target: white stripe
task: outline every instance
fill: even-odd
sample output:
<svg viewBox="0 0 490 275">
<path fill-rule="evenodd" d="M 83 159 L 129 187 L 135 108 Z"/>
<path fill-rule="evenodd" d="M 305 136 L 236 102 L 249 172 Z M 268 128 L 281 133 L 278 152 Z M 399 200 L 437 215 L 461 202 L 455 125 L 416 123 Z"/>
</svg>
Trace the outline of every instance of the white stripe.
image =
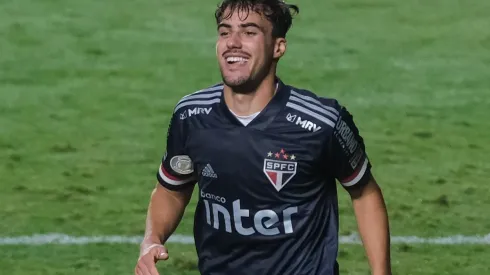
<svg viewBox="0 0 490 275">
<path fill-rule="evenodd" d="M 486 235 L 478 235 L 470 236 L 456 235 L 444 237 L 445 236 L 432 237 L 424 238 L 426 237 L 410 236 L 391 236 L 391 244 L 421 244 L 444 245 L 460 245 L 477 244 L 490 245 L 490 234 Z M 339 242 L 345 244 L 363 244 L 358 234 L 352 234 L 348 236 L 339 236 Z"/>
<path fill-rule="evenodd" d="M 214 92 L 216 93 L 202 94 L 197 94 L 193 95 L 193 94 L 183 97 L 176 105 L 178 105 L 183 102 L 185 101 L 197 99 L 207 99 L 211 98 L 220 97 L 222 93 L 220 92 Z"/>
<path fill-rule="evenodd" d="M 208 92 L 215 91 L 223 89 L 224 86 L 223 85 L 219 85 L 219 86 L 203 89 L 187 95 L 182 98 L 184 98 L 188 97 L 202 93 Z"/>
<path fill-rule="evenodd" d="M 293 90 L 291 90 L 291 94 L 298 97 L 303 99 L 317 104 L 323 108 L 332 112 L 337 115 L 339 115 L 339 113 L 335 108 L 328 106 L 325 105 L 319 101 L 311 97 L 304 95 L 298 93 Z"/>
<path fill-rule="evenodd" d="M 84 245 L 93 243 L 114 244 L 140 244 L 143 239 L 141 236 L 120 236 L 116 235 L 110 236 L 73 236 L 62 234 L 53 233 L 51 234 L 37 234 L 30 236 L 4 237 L 0 238 L 0 245 L 30 245 L 63 244 Z M 169 242 L 185 244 L 193 244 L 194 240 L 192 236 L 187 236 L 175 234 L 169 238 Z"/>
<path fill-rule="evenodd" d="M 292 97 L 288 98 L 292 101 L 294 101 L 298 102 L 311 109 L 317 111 L 326 115 L 330 117 L 335 120 L 337 120 L 338 116 L 329 111 L 326 110 L 316 105 L 306 102 L 306 101 L 294 96 L 290 96 Z"/>
<path fill-rule="evenodd" d="M 192 177 L 188 179 L 184 180 L 175 180 L 171 179 L 164 174 L 161 167 L 159 170 L 159 174 L 162 179 L 167 183 L 173 185 L 182 185 L 192 181 L 194 178 Z"/>
<path fill-rule="evenodd" d="M 213 175 L 215 173 L 213 169 L 209 163 L 207 166 L 208 168 L 211 172 Z"/>
<path fill-rule="evenodd" d="M 298 111 L 302 112 L 315 118 L 323 122 L 332 127 L 336 126 L 335 125 L 335 123 L 329 119 L 325 117 L 311 111 L 294 103 L 289 102 L 285 105 Z"/>
<path fill-rule="evenodd" d="M 359 182 L 359 181 L 363 176 L 367 168 L 368 160 L 369 159 L 365 158 L 361 169 L 355 178 L 348 182 L 342 183 L 340 183 L 344 186 L 348 187 L 354 185 Z"/>
<path fill-rule="evenodd" d="M 0 246 L 15 245 L 25 245 L 29 246 L 55 244 L 68 245 L 83 245 L 95 243 L 108 244 L 140 244 L 143 240 L 142 236 L 126 236 L 116 235 L 94 236 L 72 236 L 64 234 L 54 233 L 49 234 L 37 234 L 26 236 L 0 237 Z M 391 236 L 391 244 L 420 244 L 443 245 L 490 245 L 490 234 L 486 235 L 477 235 L 467 236 L 461 235 L 428 237 L 410 236 Z M 187 235 L 174 234 L 168 239 L 168 243 L 189 244 L 194 244 L 194 237 Z M 339 242 L 342 244 L 362 244 L 361 240 L 358 234 L 352 234 L 345 236 L 339 236 Z"/>
<path fill-rule="evenodd" d="M 201 100 L 191 101 L 187 101 L 176 106 L 174 113 L 176 112 L 181 108 L 190 105 L 210 105 L 215 103 L 219 103 L 220 102 L 220 98 L 215 98 L 217 99 L 209 100 Z"/>
</svg>

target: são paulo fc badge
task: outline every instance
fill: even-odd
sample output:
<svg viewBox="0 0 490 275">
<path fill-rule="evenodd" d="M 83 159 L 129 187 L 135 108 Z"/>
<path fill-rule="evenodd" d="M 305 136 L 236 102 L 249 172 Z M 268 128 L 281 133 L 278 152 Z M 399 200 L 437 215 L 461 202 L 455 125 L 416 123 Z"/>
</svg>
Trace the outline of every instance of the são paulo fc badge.
<svg viewBox="0 0 490 275">
<path fill-rule="evenodd" d="M 297 167 L 296 156 L 287 154 L 285 150 L 283 148 L 278 152 L 267 152 L 267 158 L 264 159 L 264 165 L 263 170 L 265 174 L 277 191 L 279 191 L 296 175 Z"/>
</svg>

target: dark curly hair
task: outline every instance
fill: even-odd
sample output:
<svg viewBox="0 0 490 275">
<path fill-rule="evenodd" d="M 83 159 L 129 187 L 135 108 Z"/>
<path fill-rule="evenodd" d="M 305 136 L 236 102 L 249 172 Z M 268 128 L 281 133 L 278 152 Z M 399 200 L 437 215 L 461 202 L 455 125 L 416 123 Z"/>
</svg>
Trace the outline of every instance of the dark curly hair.
<svg viewBox="0 0 490 275">
<path fill-rule="evenodd" d="M 299 6 L 288 4 L 281 0 L 224 0 L 218 7 L 215 13 L 216 22 L 218 24 L 224 19 L 230 18 L 236 10 L 243 12 L 247 17 L 250 11 L 264 15 L 273 25 L 272 35 L 276 38 L 278 37 L 285 38 L 287 33 L 292 25 L 292 20 L 293 14 L 299 14 Z M 225 11 L 229 8 L 228 12 L 225 15 Z"/>
</svg>

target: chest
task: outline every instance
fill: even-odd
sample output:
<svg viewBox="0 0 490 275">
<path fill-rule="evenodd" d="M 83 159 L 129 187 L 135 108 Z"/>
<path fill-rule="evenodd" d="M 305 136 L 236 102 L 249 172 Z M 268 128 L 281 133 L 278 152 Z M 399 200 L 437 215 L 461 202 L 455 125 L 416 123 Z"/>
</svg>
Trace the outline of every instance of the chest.
<svg viewBox="0 0 490 275">
<path fill-rule="evenodd" d="M 321 187 L 319 183 L 325 175 L 325 170 L 323 158 L 324 144 L 318 136 L 306 136 L 300 132 L 288 131 L 260 131 L 244 128 L 237 128 L 233 129 L 206 129 L 194 130 L 187 140 L 186 150 L 193 161 L 194 168 L 198 176 L 198 183 L 201 190 L 206 190 L 215 194 L 219 193 L 228 197 L 241 198 L 246 197 L 261 198 L 265 201 L 290 199 L 294 200 Z"/>
</svg>

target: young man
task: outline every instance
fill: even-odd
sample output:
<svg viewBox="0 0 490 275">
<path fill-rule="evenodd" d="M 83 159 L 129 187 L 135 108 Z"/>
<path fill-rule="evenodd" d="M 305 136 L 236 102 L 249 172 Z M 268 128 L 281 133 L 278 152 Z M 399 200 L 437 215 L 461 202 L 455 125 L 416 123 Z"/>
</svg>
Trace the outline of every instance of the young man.
<svg viewBox="0 0 490 275">
<path fill-rule="evenodd" d="M 338 212 L 336 179 L 350 193 L 364 246 L 374 275 L 391 275 L 388 220 L 382 194 L 370 171 L 371 166 L 361 137 L 349 112 L 334 99 L 320 97 L 309 91 L 287 85 L 276 76 L 276 66 L 286 51 L 286 34 L 292 23 L 291 9 L 298 11 L 296 6 L 288 5 L 279 0 L 225 0 L 217 10 L 218 36 L 216 51 L 223 83 L 186 96 L 177 103 L 169 126 L 167 149 L 158 172 L 159 183 L 152 194 L 147 217 L 146 230 L 135 272 L 139 275 L 158 274 L 155 265 L 157 261 L 168 259 L 169 255 L 164 245 L 181 220 L 196 183 L 199 189 L 199 199 L 195 214 L 194 236 L 201 274 L 223 274 L 286 275 L 290 274 L 331 275 L 340 273 L 337 262 L 338 240 Z"/>
</svg>

